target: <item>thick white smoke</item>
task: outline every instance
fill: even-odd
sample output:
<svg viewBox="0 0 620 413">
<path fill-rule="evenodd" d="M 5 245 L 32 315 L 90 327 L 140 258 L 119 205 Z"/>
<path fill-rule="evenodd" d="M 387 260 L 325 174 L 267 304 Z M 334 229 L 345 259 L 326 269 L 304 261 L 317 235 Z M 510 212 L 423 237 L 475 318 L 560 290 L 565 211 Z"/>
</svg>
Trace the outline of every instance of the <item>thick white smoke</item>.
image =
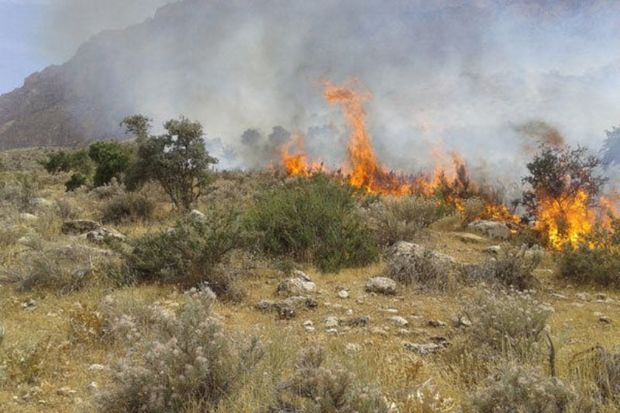
<svg viewBox="0 0 620 413">
<path fill-rule="evenodd" d="M 307 149 L 317 156 L 334 161 L 347 139 L 345 124 L 338 107 L 329 107 L 322 98 L 322 81 L 338 83 L 355 77 L 374 95 L 367 105 L 368 125 L 380 157 L 387 166 L 413 171 L 431 164 L 431 151 L 434 145 L 462 152 L 472 165 L 496 178 L 504 174 L 519 175 L 523 167 L 520 125 L 543 121 L 563 135 L 568 142 L 598 147 L 605 136 L 604 131 L 620 122 L 620 60 L 615 53 L 620 42 L 620 5 L 613 1 L 561 2 L 479 0 L 475 1 L 294 0 L 290 1 L 265 0 L 249 1 L 187 0 L 162 8 L 151 22 L 127 33 L 123 41 L 106 52 L 103 62 L 120 79 L 114 102 L 133 111 L 145 113 L 159 121 L 181 114 L 201 120 L 210 138 L 218 138 L 223 145 L 239 145 L 238 154 L 245 155 L 241 137 L 246 130 L 255 129 L 266 141 L 277 124 L 289 131 L 299 130 L 307 135 Z M 129 2 L 97 2 L 105 16 L 123 15 Z M 244 159 L 230 160 L 223 166 L 244 165 Z M 69 19 L 80 28 L 78 14 Z M 135 3 L 164 3 L 153 0 Z"/>
</svg>

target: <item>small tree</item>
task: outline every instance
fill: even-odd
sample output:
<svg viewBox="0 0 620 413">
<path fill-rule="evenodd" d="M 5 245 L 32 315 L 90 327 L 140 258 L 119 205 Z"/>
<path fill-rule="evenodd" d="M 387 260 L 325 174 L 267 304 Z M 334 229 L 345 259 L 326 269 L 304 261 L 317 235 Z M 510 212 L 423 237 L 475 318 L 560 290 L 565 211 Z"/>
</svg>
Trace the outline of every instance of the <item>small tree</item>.
<svg viewBox="0 0 620 413">
<path fill-rule="evenodd" d="M 138 141 L 137 160 L 131 169 L 132 181 L 130 187 L 135 188 L 149 180 L 155 180 L 159 182 L 177 208 L 188 210 L 195 201 L 199 198 L 203 191 L 212 180 L 211 165 L 217 163 L 217 159 L 209 155 L 204 145 L 202 125 L 182 117 L 177 120 L 170 120 L 163 125 L 167 133 L 162 135 L 147 137 L 149 123 L 147 118 L 137 115 L 125 119 L 123 123 L 127 127 L 127 131 L 138 135 Z"/>
<path fill-rule="evenodd" d="M 607 180 L 596 172 L 601 164 L 601 160 L 597 156 L 591 155 L 585 147 L 578 147 L 574 149 L 567 146 L 561 147 L 555 147 L 541 146 L 541 150 L 527 166 L 530 175 L 523 178 L 523 182 L 530 185 L 529 189 L 523 192 L 522 203 L 526 207 L 529 218 L 536 219 L 539 211 L 539 205 L 542 198 L 552 199 L 560 210 L 564 209 L 565 204 L 573 199 L 581 192 L 586 194 L 590 206 L 596 204 L 602 187 Z"/>
<path fill-rule="evenodd" d="M 111 182 L 113 177 L 119 180 L 128 167 L 130 160 L 130 153 L 128 149 L 122 145 L 113 141 L 108 142 L 98 142 L 90 145 L 88 153 L 90 157 L 96 164 L 95 174 L 93 178 L 93 185 L 98 186 L 106 185 Z"/>
</svg>

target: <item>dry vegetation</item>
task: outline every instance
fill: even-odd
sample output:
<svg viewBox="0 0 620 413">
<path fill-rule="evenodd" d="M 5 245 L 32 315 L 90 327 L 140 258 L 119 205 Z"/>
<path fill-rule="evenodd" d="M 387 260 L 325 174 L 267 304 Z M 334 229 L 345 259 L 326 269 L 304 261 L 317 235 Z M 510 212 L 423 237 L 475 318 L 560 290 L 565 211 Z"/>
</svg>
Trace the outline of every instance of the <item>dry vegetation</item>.
<svg viewBox="0 0 620 413">
<path fill-rule="evenodd" d="M 462 222 L 471 220 L 476 204 L 468 207 L 463 218 L 425 199 L 366 199 L 331 182 L 298 183 L 270 173 L 219 173 L 210 190 L 194 206 L 204 214 L 177 212 L 160 186 L 149 184 L 136 193 L 127 193 L 121 184 L 64 192 L 69 173 L 50 175 L 36 162 L 46 156 L 44 150 L 0 152 L 0 411 L 5 412 L 318 412 L 323 413 L 352 412 L 614 412 L 620 410 L 620 295 L 611 282 L 584 284 L 585 259 L 579 260 L 581 273 L 560 277 L 555 254 L 464 232 Z M 63 222 L 76 219 L 104 220 L 106 229 L 121 232 L 126 238 L 89 239 L 63 232 Z M 368 278 L 388 275 L 398 281 L 395 296 L 365 291 Z M 425 249 L 417 255 L 398 241 L 414 242 Z M 571 255 L 559 261 L 561 270 L 579 258 Z M 290 277 L 297 277 L 284 288 L 279 283 Z M 303 270 L 312 281 L 306 280 L 294 270 Z M 490 246 L 502 247 L 495 257 Z"/>
</svg>

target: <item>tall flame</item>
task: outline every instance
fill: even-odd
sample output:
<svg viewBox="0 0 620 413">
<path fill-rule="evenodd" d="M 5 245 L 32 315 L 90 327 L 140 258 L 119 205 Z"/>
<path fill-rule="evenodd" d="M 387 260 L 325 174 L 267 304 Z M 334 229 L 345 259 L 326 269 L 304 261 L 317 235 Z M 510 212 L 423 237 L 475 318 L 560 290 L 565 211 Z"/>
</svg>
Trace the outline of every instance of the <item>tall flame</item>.
<svg viewBox="0 0 620 413">
<path fill-rule="evenodd" d="M 536 229 L 547 237 L 548 244 L 555 249 L 559 249 L 567 245 L 576 246 L 579 241 L 592 231 L 595 218 L 595 211 L 590 207 L 588 194 L 584 190 L 579 190 L 575 194 L 571 195 L 566 194 L 559 198 L 550 197 L 543 194 L 537 194 L 539 205 L 538 205 Z"/>
</svg>

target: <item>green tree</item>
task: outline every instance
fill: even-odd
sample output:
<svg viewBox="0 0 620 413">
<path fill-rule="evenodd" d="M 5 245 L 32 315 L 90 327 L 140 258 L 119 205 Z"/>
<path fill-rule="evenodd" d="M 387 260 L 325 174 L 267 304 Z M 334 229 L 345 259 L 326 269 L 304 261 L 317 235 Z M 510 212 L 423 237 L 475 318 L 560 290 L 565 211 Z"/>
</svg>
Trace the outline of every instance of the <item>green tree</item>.
<svg viewBox="0 0 620 413">
<path fill-rule="evenodd" d="M 201 195 L 213 178 L 211 166 L 217 163 L 217 159 L 209 155 L 204 145 L 202 124 L 193 122 L 183 117 L 177 120 L 170 120 L 164 124 L 165 134 L 158 136 L 147 136 L 148 132 L 144 130 L 149 124 L 147 119 L 138 115 L 127 118 L 123 123 L 129 132 L 137 134 L 139 139 L 137 153 L 137 159 L 130 169 L 131 183 L 130 187 L 134 189 L 151 179 L 159 182 L 176 207 L 182 209 L 189 210 L 191 206 Z"/>
<path fill-rule="evenodd" d="M 100 186 L 108 184 L 114 178 L 120 180 L 123 174 L 127 169 L 129 165 L 131 157 L 130 151 L 125 146 L 113 141 L 108 141 L 104 142 L 98 142 L 90 145 L 88 153 L 90 157 L 96 164 L 95 174 L 93 178 L 93 185 Z"/>
</svg>

